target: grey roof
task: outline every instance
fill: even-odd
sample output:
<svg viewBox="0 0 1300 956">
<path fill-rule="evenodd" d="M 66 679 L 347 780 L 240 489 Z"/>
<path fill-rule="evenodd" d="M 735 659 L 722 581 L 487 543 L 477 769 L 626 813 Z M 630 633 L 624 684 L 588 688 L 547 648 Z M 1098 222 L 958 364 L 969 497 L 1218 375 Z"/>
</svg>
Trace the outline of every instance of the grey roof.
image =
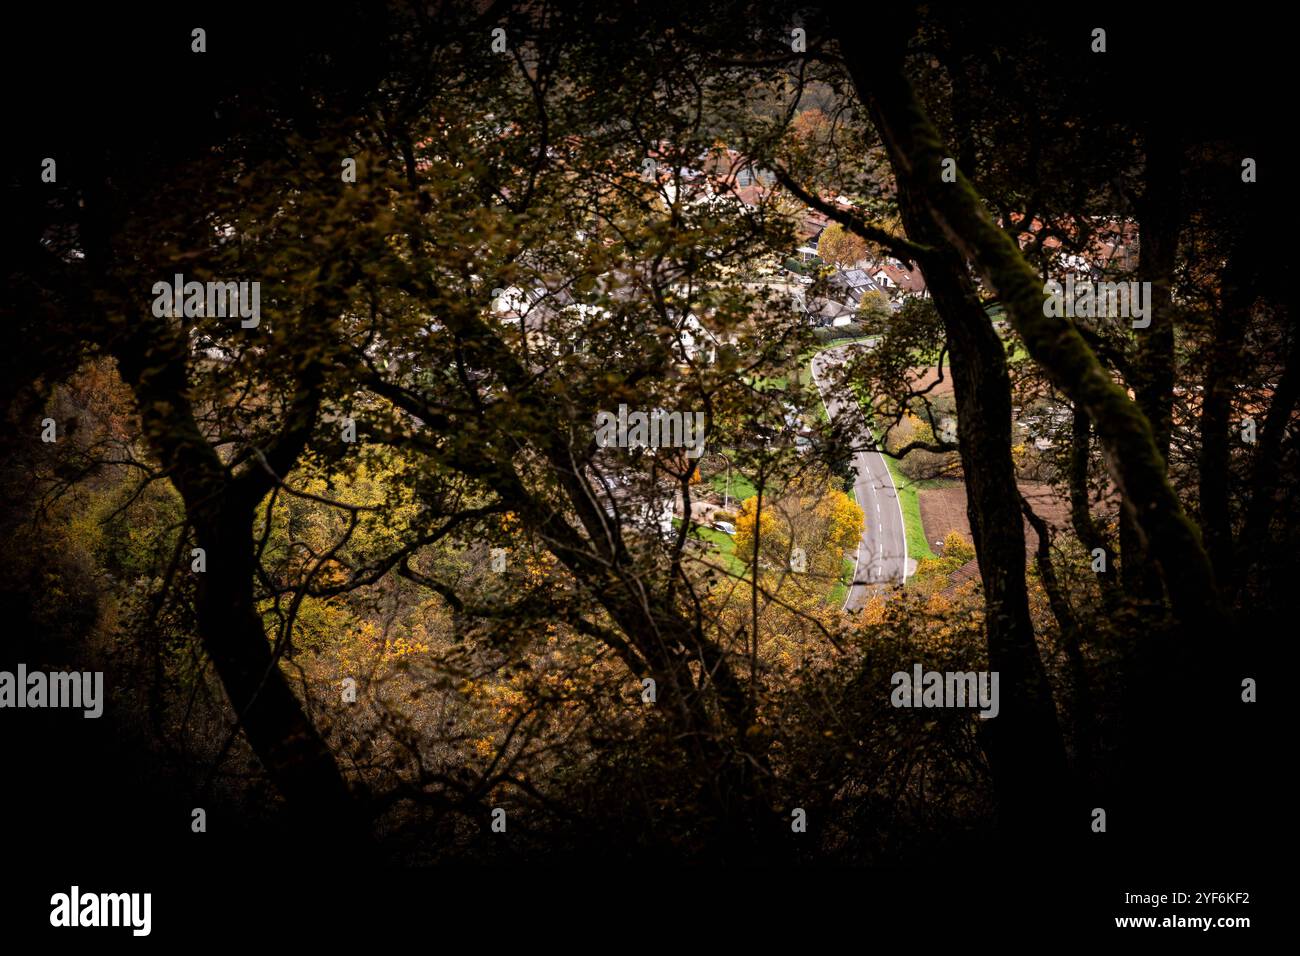
<svg viewBox="0 0 1300 956">
<path fill-rule="evenodd" d="M 863 293 L 869 291 L 883 291 L 871 276 L 863 270 L 859 269 L 838 270 L 830 276 L 828 282 L 833 286 L 850 290 L 859 296 Z"/>
</svg>

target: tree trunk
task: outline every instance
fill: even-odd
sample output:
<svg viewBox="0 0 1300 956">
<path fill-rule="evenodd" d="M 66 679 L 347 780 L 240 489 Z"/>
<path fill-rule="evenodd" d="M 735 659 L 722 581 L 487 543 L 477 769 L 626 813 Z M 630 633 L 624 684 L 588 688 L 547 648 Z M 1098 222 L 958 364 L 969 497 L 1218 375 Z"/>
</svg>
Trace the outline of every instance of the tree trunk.
<svg viewBox="0 0 1300 956">
<path fill-rule="evenodd" d="M 1028 604 L 1024 531 L 1012 454 L 1010 381 L 1003 346 L 966 275 L 964 263 L 948 246 L 920 264 L 948 337 L 958 422 L 958 441 L 967 493 L 967 509 L 983 584 L 990 669 L 998 671 L 1002 695 L 1001 713 L 985 730 L 1003 825 L 1016 832 L 1041 834 L 1064 795 L 1066 762 L 1054 702 L 1038 650 Z M 928 243 L 933 237 L 918 208 L 903 214 L 910 238 Z M 911 190 L 900 184 L 900 195 Z"/>
<path fill-rule="evenodd" d="M 1282 445 L 1300 399 L 1300 332 L 1292 327 L 1286 366 L 1258 435 L 1245 520 L 1238 541 L 1236 566 L 1238 570 L 1234 587 L 1239 596 L 1246 591 L 1250 572 L 1257 567 L 1263 568 L 1271 522 L 1286 493 L 1280 486 L 1280 469 L 1283 452 Z M 1278 589 L 1280 601 L 1283 589 L 1290 587 L 1289 575 L 1269 574 L 1269 587 Z"/>
<path fill-rule="evenodd" d="M 986 282 L 999 295 L 1027 349 L 1057 387 L 1086 410 L 1095 427 L 1113 477 L 1164 576 L 1174 612 L 1192 643 L 1203 649 L 1230 627 L 1230 616 L 1223 602 L 1197 526 L 1189 519 L 1167 479 L 1165 464 L 1149 422 L 1102 366 L 1079 332 L 1066 319 L 1046 314 L 1042 279 L 1023 257 L 1014 240 L 995 223 L 969 182 L 958 171 L 955 183 L 941 181 L 943 145 L 901 69 L 901 50 L 873 50 L 849 57 L 849 69 L 887 146 L 898 179 L 913 182 L 945 234 L 976 262 Z"/>
<path fill-rule="evenodd" d="M 196 424 L 188 397 L 184 333 L 161 323 L 153 323 L 119 345 L 117 354 L 123 377 L 133 387 L 146 435 L 184 501 L 188 519 L 204 552 L 206 570 L 198 575 L 197 618 L 201 641 L 228 695 L 241 729 L 273 784 L 288 803 L 300 832 L 343 833 L 354 851 L 368 852 L 370 836 L 331 751 L 279 670 L 254 602 L 255 559 L 252 523 L 267 475 L 234 479 Z M 270 450 L 277 461 L 288 453 L 289 442 Z M 299 418 L 297 409 L 288 418 Z"/>
<path fill-rule="evenodd" d="M 1233 537 L 1230 498 L 1231 419 L 1234 382 L 1239 380 L 1243 344 L 1249 323 L 1248 304 L 1249 295 L 1239 258 L 1244 250 L 1234 250 L 1224 276 L 1222 301 L 1213 323 L 1213 338 L 1207 359 L 1200 422 L 1201 449 L 1198 458 L 1198 490 L 1200 522 L 1204 530 L 1207 548 L 1219 579 L 1226 582 L 1235 580 Z"/>
<path fill-rule="evenodd" d="M 1136 668 L 1133 699 L 1140 703 L 1130 720 L 1132 773 L 1119 805 L 1134 827 L 1146 826 L 1176 842 L 1190 821 L 1180 798 L 1192 785 L 1199 741 L 1218 740 L 1240 706 L 1240 674 L 1215 665 L 1217 644 L 1234 639 L 1232 618 L 1221 596 L 1197 526 L 1189 519 L 1167 478 L 1166 463 L 1148 419 L 1112 377 L 1068 318 L 1049 315 L 1042 278 L 1023 256 L 1015 240 L 996 223 L 978 194 L 959 169 L 953 182 L 943 181 L 947 152 L 902 69 L 907 38 L 900 33 L 866 50 L 847 43 L 843 49 L 854 84 L 885 144 L 901 192 L 907 187 L 921 199 L 944 235 L 975 263 L 986 284 L 1002 301 L 1029 354 L 1057 388 L 1086 411 L 1095 428 L 1105 459 L 1128 510 L 1161 572 L 1181 639 L 1173 642 L 1145 641 L 1139 647 L 1153 666 Z M 1073 834 L 1086 835 L 1086 811 L 1065 814 Z M 1195 701 L 1189 713 L 1184 702 Z"/>
<path fill-rule="evenodd" d="M 1054 702 L 1037 646 L 1028 604 L 1024 531 L 1011 447 L 1011 391 L 1004 346 L 979 300 L 962 257 L 945 242 L 909 176 L 899 170 L 898 181 L 902 219 L 910 239 L 934 249 L 919 262 L 947 335 L 958 420 L 958 442 L 967 491 L 967 508 L 984 590 L 989 668 L 998 672 L 1002 696 L 1000 715 L 983 729 L 1004 829 L 1013 835 L 1040 838 L 1055 825 L 1067 788 L 1065 755 Z"/>
<path fill-rule="evenodd" d="M 355 840 L 362 830 L 356 809 L 333 755 L 307 715 L 279 667 L 253 602 L 254 548 L 251 514 L 236 514 L 228 506 L 195 521 L 198 543 L 205 551 L 206 571 L 198 576 L 197 617 L 201 640 L 225 689 L 246 738 L 277 789 L 294 810 L 297 824 L 304 830 L 316 829 L 319 834 L 340 832 Z"/>
<path fill-rule="evenodd" d="M 1171 442 L 1173 389 L 1176 375 L 1175 335 L 1172 290 L 1181 223 L 1180 184 L 1181 151 L 1177 138 L 1155 127 L 1147 132 L 1145 147 L 1144 191 L 1137 205 L 1140 230 L 1140 246 L 1137 280 L 1151 283 L 1149 327 L 1135 330 L 1137 348 L 1131 371 L 1136 402 L 1151 425 L 1155 449 L 1167 466 Z M 1161 582 L 1147 551 L 1145 536 L 1130 505 L 1122 510 L 1121 523 L 1122 544 L 1121 573 L 1126 593 L 1137 602 L 1158 603 L 1162 598 Z"/>
<path fill-rule="evenodd" d="M 1060 644 L 1069 668 L 1073 716 L 1075 724 L 1075 755 L 1076 777 L 1086 781 L 1092 778 L 1093 754 L 1097 739 L 1095 707 L 1089 685 L 1086 667 L 1081 648 L 1083 633 L 1072 607 L 1057 575 L 1051 553 L 1051 538 L 1047 523 L 1033 511 L 1028 502 L 1022 499 L 1023 512 L 1034 529 L 1037 538 L 1036 565 L 1051 608 L 1060 630 Z"/>
<path fill-rule="evenodd" d="M 1093 519 L 1090 508 L 1091 501 L 1088 483 L 1090 455 L 1090 423 L 1086 413 L 1081 406 L 1075 403 L 1072 415 L 1072 440 L 1069 464 L 1069 482 L 1071 521 L 1075 534 L 1090 554 L 1099 548 L 1107 555 L 1106 571 L 1096 576 L 1107 611 L 1115 609 L 1119 590 L 1115 569 L 1114 554 Z"/>
</svg>

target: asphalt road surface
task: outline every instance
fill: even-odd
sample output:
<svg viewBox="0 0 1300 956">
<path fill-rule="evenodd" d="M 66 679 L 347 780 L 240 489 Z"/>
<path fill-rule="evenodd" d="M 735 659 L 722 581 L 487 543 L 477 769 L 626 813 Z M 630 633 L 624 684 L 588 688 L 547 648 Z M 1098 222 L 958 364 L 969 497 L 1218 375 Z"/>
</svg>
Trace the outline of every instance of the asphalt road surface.
<svg viewBox="0 0 1300 956">
<path fill-rule="evenodd" d="M 906 537 L 897 491 L 883 456 L 879 452 L 864 450 L 876 446 L 856 398 L 834 384 L 834 369 L 842 363 L 847 351 L 863 344 L 849 344 L 819 351 L 811 361 L 811 372 L 831 421 L 838 424 L 844 415 L 858 427 L 852 429 L 853 447 L 860 449 L 853 456 L 855 498 L 864 515 L 864 530 L 858 546 L 854 579 L 846 598 L 844 610 L 855 610 L 862 607 L 879 586 L 903 582 L 908 572 Z"/>
</svg>

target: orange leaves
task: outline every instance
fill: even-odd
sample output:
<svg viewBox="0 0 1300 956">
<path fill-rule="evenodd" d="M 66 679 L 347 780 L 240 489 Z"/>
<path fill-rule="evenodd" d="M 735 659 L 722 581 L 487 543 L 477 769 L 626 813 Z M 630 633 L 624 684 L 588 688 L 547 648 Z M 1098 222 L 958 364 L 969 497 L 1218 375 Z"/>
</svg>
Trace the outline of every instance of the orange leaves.
<svg viewBox="0 0 1300 956">
<path fill-rule="evenodd" d="M 869 250 L 866 242 L 854 233 L 850 232 L 838 223 L 831 222 L 822 232 L 818 242 L 818 254 L 823 261 L 843 267 L 850 267 L 867 257 Z"/>
</svg>

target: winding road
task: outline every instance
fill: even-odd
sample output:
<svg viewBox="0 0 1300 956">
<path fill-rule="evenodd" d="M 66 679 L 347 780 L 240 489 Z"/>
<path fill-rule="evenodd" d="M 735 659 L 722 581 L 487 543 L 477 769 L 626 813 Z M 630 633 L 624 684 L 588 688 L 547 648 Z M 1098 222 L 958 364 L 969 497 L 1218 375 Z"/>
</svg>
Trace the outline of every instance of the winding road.
<svg viewBox="0 0 1300 956">
<path fill-rule="evenodd" d="M 860 609 L 880 585 L 903 582 L 909 572 L 905 529 L 896 487 L 884 458 L 879 452 L 866 450 L 876 446 L 856 398 L 837 389 L 833 371 L 842 365 L 847 350 L 861 346 L 855 343 L 822 350 L 813 356 L 810 365 L 812 375 L 832 423 L 837 423 L 847 415 L 855 453 L 852 461 L 856 475 L 854 483 L 855 498 L 864 515 L 864 530 L 858 546 L 854 578 L 847 595 L 844 610 L 849 611 Z"/>
</svg>

